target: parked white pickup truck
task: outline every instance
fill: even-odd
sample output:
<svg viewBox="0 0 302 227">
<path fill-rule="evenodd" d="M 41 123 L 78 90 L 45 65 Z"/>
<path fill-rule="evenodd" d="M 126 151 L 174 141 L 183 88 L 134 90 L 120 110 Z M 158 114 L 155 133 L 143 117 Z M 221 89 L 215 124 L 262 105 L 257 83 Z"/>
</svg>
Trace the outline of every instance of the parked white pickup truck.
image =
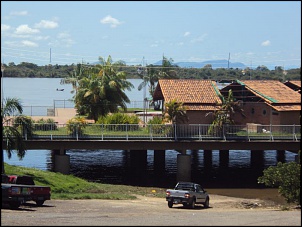
<svg viewBox="0 0 302 227">
<path fill-rule="evenodd" d="M 171 208 L 173 207 L 173 204 L 183 204 L 183 206 L 188 207 L 195 208 L 195 204 L 201 204 L 206 208 L 210 207 L 209 206 L 209 201 L 210 199 L 208 193 L 198 184 L 190 182 L 178 182 L 175 187 L 174 189 L 167 189 L 166 192 L 166 201 L 168 201 L 168 207 Z"/>
</svg>

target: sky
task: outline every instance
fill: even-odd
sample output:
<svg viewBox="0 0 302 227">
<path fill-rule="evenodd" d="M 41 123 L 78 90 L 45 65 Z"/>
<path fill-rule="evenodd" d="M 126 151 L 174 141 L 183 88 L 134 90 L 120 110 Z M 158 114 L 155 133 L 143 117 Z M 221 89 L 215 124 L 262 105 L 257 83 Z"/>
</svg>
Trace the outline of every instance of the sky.
<svg viewBox="0 0 302 227">
<path fill-rule="evenodd" d="M 22 62 L 30 62 L 41 66 L 50 64 L 57 65 L 98 62 L 99 56 L 106 60 L 110 55 L 113 61 L 123 61 L 128 65 L 144 65 L 153 64 L 165 57 L 175 62 L 200 62 L 212 60 L 228 60 L 233 63 L 240 62 L 252 68 L 262 65 L 269 67 L 281 66 L 285 68 L 301 67 L 301 1 L 135 1 L 1 1 L 1 63 L 7 64 L 11 62 L 18 64 Z"/>
</svg>

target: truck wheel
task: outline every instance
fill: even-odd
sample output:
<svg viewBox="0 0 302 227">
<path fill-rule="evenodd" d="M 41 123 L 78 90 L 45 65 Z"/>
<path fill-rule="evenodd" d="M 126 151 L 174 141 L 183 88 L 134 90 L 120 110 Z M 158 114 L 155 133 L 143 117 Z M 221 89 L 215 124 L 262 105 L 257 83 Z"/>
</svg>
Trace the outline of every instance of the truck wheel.
<svg viewBox="0 0 302 227">
<path fill-rule="evenodd" d="M 36 202 L 37 206 L 42 206 L 44 204 L 44 200 L 37 200 Z"/>
<path fill-rule="evenodd" d="M 205 208 L 208 208 L 209 206 L 209 197 L 207 197 L 205 203 L 203 204 Z"/>
<path fill-rule="evenodd" d="M 11 209 L 16 209 L 20 207 L 21 203 L 17 201 L 12 201 L 14 202 L 10 202 L 9 205 Z"/>
<path fill-rule="evenodd" d="M 168 203 L 168 207 L 171 208 L 173 207 L 173 202 L 169 201 Z"/>
<path fill-rule="evenodd" d="M 196 204 L 195 198 L 194 198 L 191 203 L 190 205 L 193 210 L 195 208 L 195 204 Z"/>
</svg>

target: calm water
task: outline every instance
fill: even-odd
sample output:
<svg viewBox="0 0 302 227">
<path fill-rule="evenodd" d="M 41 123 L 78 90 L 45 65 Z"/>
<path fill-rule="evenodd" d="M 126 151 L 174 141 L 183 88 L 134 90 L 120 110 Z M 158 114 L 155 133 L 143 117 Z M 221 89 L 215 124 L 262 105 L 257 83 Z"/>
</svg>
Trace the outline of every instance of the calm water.
<svg viewBox="0 0 302 227">
<path fill-rule="evenodd" d="M 71 173 L 75 175 L 91 181 L 106 183 L 139 185 L 146 186 L 175 186 L 177 167 L 176 162 L 178 153 L 173 150 L 167 150 L 165 156 L 165 168 L 159 171 L 154 171 L 154 158 L 152 150 L 147 151 L 147 166 L 143 169 L 139 171 L 141 174 L 133 172 L 129 163 L 129 152 L 121 150 L 67 150 L 67 154 L 70 155 Z M 192 158 L 192 180 L 202 184 L 206 187 L 262 187 L 257 182 L 257 178 L 262 175 L 262 170 L 270 166 L 276 165 L 278 161 L 287 162 L 295 161 L 295 154 L 285 151 L 284 155 L 280 155 L 274 150 L 268 150 L 263 152 L 263 161 L 255 164 L 251 163 L 251 152 L 244 150 L 230 150 L 229 155 L 229 162 L 227 167 L 220 165 L 219 156 L 219 151 L 212 151 L 212 163 L 210 167 L 205 163 L 203 150 L 197 151 L 188 151 Z M 34 78 L 3 78 L 3 97 L 14 97 L 21 98 L 23 106 L 53 106 L 54 100 L 67 100 L 72 98 L 73 94 L 69 93 L 72 89 L 71 85 L 60 85 L 60 79 Z M 51 151 L 47 150 L 28 150 L 24 159 L 20 161 L 14 153 L 10 160 L 4 154 L 4 161 L 12 165 L 22 166 L 36 168 L 44 170 L 51 170 L 52 166 L 52 160 Z M 144 90 L 138 91 L 137 88 L 141 81 L 138 79 L 130 79 L 131 83 L 136 87 L 130 91 L 125 91 L 130 100 L 139 102 L 144 99 Z M 63 91 L 56 91 L 57 88 L 65 90 Z"/>
</svg>

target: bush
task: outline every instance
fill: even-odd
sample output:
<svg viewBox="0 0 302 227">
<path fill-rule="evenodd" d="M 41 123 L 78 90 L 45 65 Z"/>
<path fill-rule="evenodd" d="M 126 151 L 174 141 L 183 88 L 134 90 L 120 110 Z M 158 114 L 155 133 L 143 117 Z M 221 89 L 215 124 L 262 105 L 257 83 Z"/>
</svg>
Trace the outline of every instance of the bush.
<svg viewBox="0 0 302 227">
<path fill-rule="evenodd" d="M 300 205 L 300 178 L 301 164 L 294 162 L 284 163 L 278 162 L 277 166 L 271 166 L 263 171 L 263 176 L 258 178 L 258 183 L 263 183 L 267 186 L 272 187 L 278 187 L 278 191 L 285 199 L 287 203 L 295 203 Z"/>
<path fill-rule="evenodd" d="M 35 130 L 48 131 L 57 130 L 57 125 L 54 120 L 49 118 L 45 120 L 42 118 L 33 122 L 36 124 L 34 126 Z"/>
<path fill-rule="evenodd" d="M 85 117 L 81 117 L 77 116 L 67 121 L 67 129 L 70 134 L 76 134 L 76 132 L 79 134 L 83 134 L 84 128 L 85 128 L 87 124 L 86 119 Z"/>
</svg>

